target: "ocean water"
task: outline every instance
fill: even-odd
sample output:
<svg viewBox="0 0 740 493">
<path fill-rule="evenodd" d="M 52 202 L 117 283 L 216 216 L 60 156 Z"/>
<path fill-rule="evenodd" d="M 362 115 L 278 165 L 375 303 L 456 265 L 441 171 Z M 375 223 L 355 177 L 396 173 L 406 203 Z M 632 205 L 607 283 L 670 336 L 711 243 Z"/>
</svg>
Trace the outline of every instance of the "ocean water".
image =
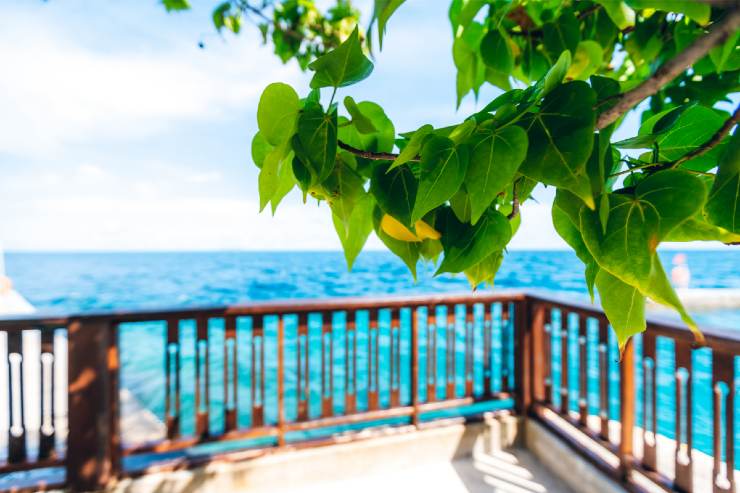
<svg viewBox="0 0 740 493">
<path fill-rule="evenodd" d="M 455 292 L 470 290 L 464 277 L 445 275 L 433 278 L 434 267 L 420 264 L 416 283 L 402 263 L 386 251 L 361 253 L 353 271 L 348 273 L 341 252 L 206 252 L 196 253 L 9 253 L 6 259 L 7 269 L 17 288 L 40 312 L 77 313 L 105 310 L 221 305 L 258 300 Z M 164 324 L 154 322 L 145 324 L 128 324 L 121 327 L 122 385 L 132 391 L 136 399 L 162 419 L 164 415 L 164 356 L 167 350 Z M 571 299 L 588 301 L 581 263 L 571 252 L 512 252 L 508 254 L 495 282 L 497 288 L 527 288 L 568 295 Z M 693 287 L 717 287 L 740 288 L 740 250 L 729 249 L 721 251 L 687 251 Z M 711 454 L 711 391 L 711 352 L 704 350 L 694 352 L 694 445 L 701 450 Z M 675 370 L 671 341 L 659 339 L 657 349 L 658 433 L 674 436 Z M 400 331 L 395 336 L 383 314 L 380 321 L 381 379 L 369 385 L 380 385 L 381 404 L 388 400 L 390 337 L 400 337 L 403 355 L 398 380 L 402 404 L 410 401 L 410 377 L 407 373 L 410 326 L 410 312 L 404 312 Z M 211 384 L 211 429 L 223 427 L 222 405 L 223 349 L 223 320 L 214 319 L 209 323 Z M 182 321 L 180 329 L 182 347 L 183 415 L 191 414 L 196 353 L 194 322 Z M 267 422 L 276 420 L 275 380 L 276 320 L 265 326 L 266 380 L 265 405 Z M 346 337 L 342 316 L 334 319 L 334 372 L 335 412 L 342 412 Z M 251 383 L 247 367 L 250 337 L 249 319 L 239 321 L 237 338 L 245 344 L 244 358 L 236 363 L 241 379 L 236 403 L 241 410 L 251 406 Z M 740 309 L 694 313 L 700 324 L 740 330 Z M 579 397 L 577 375 L 577 330 L 571 329 L 569 340 L 571 355 L 571 406 L 575 411 Z M 359 410 L 368 404 L 362 399 L 368 366 L 366 353 L 358 352 L 356 390 Z M 293 419 L 298 396 L 295 390 L 295 371 L 286 367 L 286 418 Z M 321 366 L 311 365 L 310 415 L 317 415 L 323 390 L 317 384 Z M 586 396 L 593 413 L 598 412 L 598 367 L 593 362 Z M 286 319 L 286 361 L 297 361 L 295 320 Z M 502 374 L 513 367 L 512 351 L 507 349 L 493 361 L 495 388 Z M 562 320 L 557 311 L 553 319 L 553 354 L 559 354 L 560 331 L 578 321 Z M 483 392 L 482 341 L 476 342 L 475 392 Z M 317 319 L 309 322 L 309 351 L 316 351 L 322 342 Z M 512 339 L 503 336 L 512 329 L 499 323 L 493 327 L 494 350 Z M 357 332 L 359 347 L 367 345 L 367 331 L 360 321 Z M 614 363 L 611 376 L 612 396 L 617 395 L 618 371 Z M 560 380 L 560 361 L 555 358 L 553 375 L 556 388 Z M 610 415 L 618 417 L 618 401 L 615 396 L 610 403 Z M 422 340 L 421 368 L 426 368 L 425 340 Z M 249 425 L 249 415 L 239 415 L 240 426 Z M 186 420 L 182 425 L 186 433 L 192 430 L 194 423 Z M 457 372 L 457 388 L 462 392 L 462 370 Z M 443 360 L 437 369 L 437 378 L 444 379 Z M 589 347 L 595 348 L 595 330 L 592 326 Z M 445 342 L 439 330 L 438 348 L 443 351 Z M 663 252 L 664 263 L 670 265 L 671 252 Z M 638 386 L 642 380 L 642 365 L 637 365 Z M 459 333 L 456 342 L 461 350 L 465 342 Z M 637 406 L 638 423 L 642 421 L 642 405 Z M 616 348 L 612 341 L 611 359 L 616 361 Z"/>
</svg>

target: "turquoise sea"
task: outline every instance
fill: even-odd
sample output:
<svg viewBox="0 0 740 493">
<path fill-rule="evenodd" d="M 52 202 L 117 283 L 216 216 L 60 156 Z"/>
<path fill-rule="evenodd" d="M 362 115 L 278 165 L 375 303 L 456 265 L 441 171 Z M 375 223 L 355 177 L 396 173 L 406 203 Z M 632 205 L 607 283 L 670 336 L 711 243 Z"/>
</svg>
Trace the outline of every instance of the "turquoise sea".
<svg viewBox="0 0 740 493">
<path fill-rule="evenodd" d="M 42 313 L 79 313 L 106 310 L 220 305 L 259 300 L 456 292 L 469 290 L 465 278 L 448 276 L 432 277 L 433 267 L 420 265 L 418 281 L 414 282 L 404 265 L 388 252 L 363 252 L 351 273 L 347 271 L 341 252 L 202 252 L 198 253 L 9 253 L 6 257 L 7 270 L 17 289 Z M 132 391 L 137 400 L 162 419 L 164 415 L 164 357 L 166 349 L 164 324 L 155 323 L 123 325 L 121 332 L 122 385 Z M 580 263 L 571 252 L 536 252 L 514 251 L 508 254 L 495 283 L 498 288 L 527 288 L 568 295 L 570 299 L 588 301 Z M 740 250 L 729 249 L 721 251 L 686 251 L 692 274 L 692 287 L 740 288 Z M 711 375 L 711 352 L 702 349 L 694 353 L 694 445 L 710 454 L 712 440 L 710 395 Z M 674 436 L 675 370 L 671 341 L 658 340 L 658 433 Z M 214 319 L 209 326 L 212 343 L 210 371 L 214 374 L 211 407 L 220 410 L 220 383 L 223 373 L 223 322 Z M 186 320 L 181 325 L 184 395 L 191 394 L 186 385 L 192 378 L 195 349 L 193 324 Z M 693 314 L 701 324 L 740 330 L 740 310 L 725 310 Z M 597 413 L 597 364 L 589 376 L 588 400 L 593 412 Z M 266 420 L 275 420 L 274 382 L 267 381 Z M 335 379 L 341 383 L 344 369 L 343 344 L 337 344 L 339 351 L 335 355 Z M 402 402 L 410 400 L 409 375 L 401 374 L 400 379 Z M 266 325 L 266 354 L 273 354 L 274 325 Z M 289 319 L 286 323 L 286 344 L 294 348 L 295 327 Z M 408 324 L 407 320 L 400 332 L 403 354 L 408 354 Z M 333 321 L 337 341 L 344 337 L 344 321 L 340 317 Z M 244 377 L 238 399 L 248 398 L 250 381 Z M 216 430 L 223 426 L 221 415 L 213 411 L 210 424 Z M 556 312 L 552 327 L 556 337 L 564 324 Z M 572 365 L 577 364 L 577 341 L 571 333 Z M 613 364 L 612 395 L 616 395 L 618 372 Z M 572 390 L 578 387 L 576 367 L 570 371 Z M 366 371 L 366 363 L 358 353 L 358 375 Z M 615 418 L 619 412 L 616 397 L 610 404 L 610 412 Z M 494 346 L 503 332 L 507 327 L 494 327 Z M 476 388 L 480 388 L 482 369 L 476 366 Z M 559 360 L 554 362 L 555 386 L 559 381 Z M 674 252 L 662 252 L 667 267 Z M 295 397 L 287 396 L 286 405 L 293 410 Z M 240 416 L 240 425 L 248 425 L 249 416 Z M 381 334 L 381 346 L 388 344 L 388 335 Z M 268 356 L 266 367 L 269 373 L 274 365 Z M 311 388 L 311 395 L 320 396 L 321 389 Z M 559 336 L 552 349 L 559 355 Z M 341 412 L 343 403 L 337 398 L 336 411 Z M 193 402 L 183 402 L 185 415 Z M 239 325 L 246 338 L 250 327 Z M 642 406 L 638 406 L 638 425 L 642 418 Z M 312 338 L 311 344 L 320 344 L 320 336 Z M 576 410 L 577 392 L 570 402 Z M 638 365 L 638 384 L 643 376 Z M 240 409 L 250 403 L 238 401 Z M 186 433 L 193 425 L 185 421 Z M 612 359 L 616 359 L 616 350 L 612 347 Z M 290 362 L 296 357 L 286 354 Z"/>
</svg>

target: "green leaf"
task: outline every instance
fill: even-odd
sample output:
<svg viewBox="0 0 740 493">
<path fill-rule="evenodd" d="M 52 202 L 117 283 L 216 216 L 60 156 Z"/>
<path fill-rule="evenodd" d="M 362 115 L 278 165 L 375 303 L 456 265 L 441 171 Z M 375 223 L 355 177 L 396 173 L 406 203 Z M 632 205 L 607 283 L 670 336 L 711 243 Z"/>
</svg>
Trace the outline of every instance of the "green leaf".
<svg viewBox="0 0 740 493">
<path fill-rule="evenodd" d="M 506 186 L 512 182 L 519 167 L 526 155 L 528 142 L 526 132 L 518 126 L 509 126 L 502 129 L 484 131 L 482 138 L 475 145 L 472 150 L 465 180 L 466 187 L 469 194 L 472 207 L 471 219 L 473 224 L 477 222 L 499 193 L 503 191 Z"/>
<path fill-rule="evenodd" d="M 600 296 L 601 304 L 616 335 L 620 352 L 623 352 L 627 342 L 631 336 L 642 332 L 646 329 L 645 310 L 645 297 L 634 287 L 625 283 L 602 268 L 595 276 L 595 284 Z"/>
<path fill-rule="evenodd" d="M 660 216 L 650 204 L 625 195 L 613 194 L 610 198 L 610 208 L 606 232 L 604 233 L 598 212 L 583 207 L 580 212 L 580 230 L 585 244 L 591 254 L 601 267 L 631 285 L 635 286 L 647 283 L 651 268 L 651 258 L 659 242 Z"/>
<path fill-rule="evenodd" d="M 504 257 L 503 251 L 495 252 L 484 259 L 480 262 L 464 271 L 466 277 L 472 289 L 476 289 L 482 282 L 492 286 L 494 284 L 495 276 L 501 265 Z"/>
<path fill-rule="evenodd" d="M 635 22 L 635 13 L 623 0 L 594 0 L 603 6 L 608 15 L 621 31 L 629 27 L 634 26 Z"/>
<path fill-rule="evenodd" d="M 725 117 L 715 110 L 700 105 L 696 105 L 683 111 L 673 124 L 656 139 L 658 145 L 660 161 L 672 162 L 701 147 L 715 134 L 724 123 Z M 683 166 L 691 166 L 693 170 L 705 164 L 710 169 L 716 165 L 718 154 L 724 146 L 718 146 L 715 150 L 686 162 Z"/>
<path fill-rule="evenodd" d="M 702 25 L 707 24 L 710 19 L 711 9 L 709 4 L 701 1 L 693 0 L 626 0 L 627 5 L 635 9 L 653 9 L 657 10 L 681 13 L 692 19 Z"/>
<path fill-rule="evenodd" d="M 377 132 L 377 130 L 370 119 L 362 113 L 362 112 L 351 96 L 346 96 L 344 100 L 345 107 L 352 118 L 352 122 L 359 132 L 365 134 Z"/>
<path fill-rule="evenodd" d="M 383 39 L 387 23 L 392 14 L 403 4 L 405 0 L 375 0 L 374 5 L 373 20 L 378 19 L 378 26 L 379 44 L 382 51 Z"/>
<path fill-rule="evenodd" d="M 359 112 L 367 118 L 376 130 L 374 132 L 364 133 L 359 132 L 355 124 L 339 128 L 339 138 L 344 142 L 361 149 L 376 152 L 388 152 L 392 151 L 395 141 L 395 129 L 393 124 L 379 105 L 369 101 L 362 101 L 356 105 Z"/>
<path fill-rule="evenodd" d="M 407 167 L 399 167 L 387 172 L 385 166 L 378 166 L 374 169 L 369 190 L 375 197 L 380 208 L 384 212 L 392 216 L 407 227 L 412 229 L 412 213 L 417 194 L 418 184 L 411 170 Z"/>
<path fill-rule="evenodd" d="M 374 230 L 379 239 L 385 244 L 388 249 L 402 260 L 409 269 L 415 281 L 417 276 L 416 268 L 420 255 L 420 243 L 396 240 L 385 233 L 380 226 L 380 222 L 384 213 L 380 208 L 376 207 L 373 214 L 373 218 Z M 399 168 L 401 171 L 403 168 Z"/>
<path fill-rule="evenodd" d="M 220 4 L 214 9 L 212 15 L 212 19 L 215 27 L 219 32 L 225 25 L 225 14 L 230 10 L 231 6 L 231 1 L 225 1 Z"/>
<path fill-rule="evenodd" d="M 274 147 L 267 142 L 262 134 L 258 131 L 253 138 L 251 146 L 251 156 L 256 167 L 262 168 L 266 157 Z"/>
<path fill-rule="evenodd" d="M 472 212 L 472 206 L 469 194 L 467 192 L 464 186 L 459 189 L 457 193 L 450 198 L 450 206 L 453 212 L 459 221 L 465 223 L 470 223 Z"/>
<path fill-rule="evenodd" d="M 597 72 L 603 61 L 603 52 L 602 48 L 597 42 L 590 40 L 586 40 L 578 43 L 577 48 L 573 57 L 573 61 L 568 70 L 567 75 L 570 79 L 581 80 L 586 80 L 592 75 Z"/>
<path fill-rule="evenodd" d="M 549 69 L 541 80 L 539 80 L 535 86 L 535 94 L 537 99 L 545 97 L 557 87 L 559 86 L 565 77 L 572 61 L 571 53 L 570 51 L 566 51 L 561 53 L 555 64 Z"/>
<path fill-rule="evenodd" d="M 191 8 L 188 0 L 161 0 L 162 5 L 164 6 L 167 12 L 187 10 Z"/>
<path fill-rule="evenodd" d="M 706 199 L 706 190 L 701 179 L 684 170 L 669 169 L 651 175 L 637 185 L 634 197 L 621 194 L 611 194 L 609 200 L 609 211 L 605 229 L 603 224 L 602 211 L 596 212 L 583 208 L 580 213 L 580 230 L 585 244 L 600 266 L 629 284 L 639 288 L 648 296 L 653 257 L 658 245 L 673 229 L 694 216 L 701 210 Z"/>
<path fill-rule="evenodd" d="M 660 220 L 658 236 L 659 242 L 668 235 L 671 230 L 701 211 L 707 199 L 707 192 L 703 181 L 697 176 L 685 170 L 675 169 L 667 169 L 653 174 L 638 184 L 636 188 L 636 196 L 642 201 L 649 203 L 659 215 Z"/>
<path fill-rule="evenodd" d="M 350 36 L 335 49 L 318 58 L 307 66 L 315 72 L 310 84 L 310 88 L 333 87 L 337 88 L 354 84 L 368 77 L 373 69 L 373 64 L 362 52 L 358 28 L 357 26 Z"/>
<path fill-rule="evenodd" d="M 480 45 L 480 53 L 484 63 L 489 67 L 497 71 L 508 75 L 512 71 L 514 64 L 514 58 L 508 37 L 500 29 L 490 29 L 483 38 Z"/>
<path fill-rule="evenodd" d="M 346 163 L 342 160 L 338 159 L 333 171 L 327 179 L 321 185 L 321 189 L 322 197 L 317 197 L 327 201 L 332 211 L 334 216 L 338 217 L 345 225 L 348 229 L 351 216 L 356 203 L 365 194 L 364 185 L 364 180 Z"/>
<path fill-rule="evenodd" d="M 475 226 L 461 223 L 450 209 L 442 209 L 443 215 L 438 217 L 436 225 L 442 233 L 442 242 L 444 249 L 444 258 L 435 275 L 447 272 L 457 273 L 462 272 L 474 266 L 497 251 L 502 251 L 511 239 L 512 233 L 508 219 L 502 213 L 490 208 Z"/>
<path fill-rule="evenodd" d="M 674 309 L 678 312 L 684 322 L 691 329 L 699 343 L 703 343 L 704 338 L 696 323 L 684 308 L 678 296 L 669 281 L 662 266 L 659 256 L 655 253 L 652 258 L 650 278 L 647 284 L 639 286 L 642 293 L 656 302 Z"/>
<path fill-rule="evenodd" d="M 294 148 L 298 156 L 309 170 L 312 177 L 312 184 L 319 184 L 328 177 L 334 167 L 337 150 L 337 113 L 336 108 L 329 114 L 325 114 L 322 107 L 318 103 L 308 102 L 305 106 L 298 120 L 298 128 L 297 139 L 294 139 Z"/>
<path fill-rule="evenodd" d="M 425 124 L 415 131 L 409 140 L 409 141 L 393 162 L 389 170 L 394 169 L 416 158 L 420 151 L 426 138 L 434 129 L 431 125 Z"/>
<path fill-rule="evenodd" d="M 411 216 L 411 222 L 421 219 L 426 213 L 444 203 L 457 192 L 464 180 L 468 162 L 468 158 L 465 146 L 456 147 L 453 141 L 448 138 L 436 136 L 429 137 L 422 148 L 420 166 L 421 173 L 418 191 Z"/>
<path fill-rule="evenodd" d="M 719 163 L 719 169 L 714 183 L 711 189 L 705 210 L 708 219 L 714 225 L 734 233 L 740 233 L 740 131 L 736 130 L 731 138 Z"/>
<path fill-rule="evenodd" d="M 343 248 L 348 270 L 351 270 L 355 260 L 365 244 L 369 235 L 373 229 L 373 217 L 374 201 L 372 195 L 368 194 L 364 194 L 355 204 L 350 215 L 346 221 L 335 214 L 332 215 L 333 223 Z"/>
<path fill-rule="evenodd" d="M 291 168 L 293 155 L 287 142 L 271 150 L 266 156 L 258 178 L 258 182 L 260 201 L 260 213 L 270 201 L 271 201 L 280 187 L 284 177 L 285 171 L 280 171 L 286 168 Z M 283 198 L 279 197 L 278 202 Z"/>
<path fill-rule="evenodd" d="M 568 9 L 562 12 L 559 18 L 554 21 L 545 23 L 543 27 L 543 41 L 546 54 L 552 63 L 557 60 L 565 50 L 574 53 L 580 40 L 580 25 L 578 20 L 572 10 Z"/>
<path fill-rule="evenodd" d="M 578 258 L 583 262 L 586 267 L 586 277 L 587 285 L 592 301 L 594 297 L 594 278 L 598 268 L 596 262 L 584 242 L 580 230 L 580 209 L 584 206 L 582 201 L 578 197 L 564 189 L 559 189 L 553 202 L 552 211 L 552 219 L 554 228 L 559 235 L 575 252 Z"/>
<path fill-rule="evenodd" d="M 586 164 L 593 146 L 595 92 L 585 82 L 577 81 L 559 86 L 545 97 L 540 112 L 521 120 L 528 133 L 529 144 L 526 158 L 520 168 L 520 172 L 529 178 L 551 185 L 568 189 L 581 198 L 589 207 L 594 208 L 590 181 L 586 171 Z"/>
<path fill-rule="evenodd" d="M 740 46 L 738 42 L 740 39 L 740 29 L 732 35 L 729 38 L 725 43 L 710 50 L 709 55 L 718 72 L 722 72 L 726 70 L 737 70 L 740 66 Z"/>
<path fill-rule="evenodd" d="M 725 229 L 707 222 L 701 214 L 697 215 L 680 224 L 675 228 L 666 236 L 665 241 L 674 242 L 709 241 L 718 241 L 727 244 L 735 244 L 740 243 L 740 234 L 731 232 Z"/>
<path fill-rule="evenodd" d="M 259 130 L 270 145 L 276 146 L 288 140 L 294 133 L 300 105 L 298 96 L 291 86 L 281 83 L 273 83 L 268 85 L 261 95 L 257 111 L 257 118 Z"/>
</svg>

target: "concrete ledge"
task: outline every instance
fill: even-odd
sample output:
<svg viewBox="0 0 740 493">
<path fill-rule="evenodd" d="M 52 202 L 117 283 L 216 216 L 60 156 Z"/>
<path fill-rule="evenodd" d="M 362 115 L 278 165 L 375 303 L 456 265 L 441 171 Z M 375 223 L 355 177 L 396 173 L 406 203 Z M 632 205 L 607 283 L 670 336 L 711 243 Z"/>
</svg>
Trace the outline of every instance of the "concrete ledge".
<svg viewBox="0 0 740 493">
<path fill-rule="evenodd" d="M 196 469 L 152 473 L 136 478 L 123 480 L 109 491 L 132 493 L 157 492 L 199 492 L 227 493 L 231 491 L 248 491 L 252 493 L 287 491 L 296 491 L 309 485 L 325 481 L 355 480 L 368 475 L 400 473 L 424 463 L 450 463 L 457 459 L 471 456 L 474 450 L 500 449 L 515 442 L 518 431 L 514 417 L 502 422 L 489 418 L 483 422 L 467 424 L 461 423 L 389 436 L 309 449 L 278 451 L 257 458 L 236 462 L 216 462 Z"/>
<path fill-rule="evenodd" d="M 573 451 L 565 442 L 561 440 L 536 421 L 532 419 L 526 419 L 524 433 L 526 446 L 543 465 L 552 473 L 558 477 L 576 493 L 621 493 L 626 490 L 620 485 Z"/>
</svg>

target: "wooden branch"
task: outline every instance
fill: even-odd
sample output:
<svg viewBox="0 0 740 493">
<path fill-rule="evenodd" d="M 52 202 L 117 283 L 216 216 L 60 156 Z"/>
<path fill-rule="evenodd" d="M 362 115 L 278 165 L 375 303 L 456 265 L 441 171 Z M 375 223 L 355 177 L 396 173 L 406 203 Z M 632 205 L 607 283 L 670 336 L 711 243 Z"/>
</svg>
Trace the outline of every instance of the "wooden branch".
<svg viewBox="0 0 740 493">
<path fill-rule="evenodd" d="M 642 101 L 658 92 L 661 88 L 670 82 L 703 57 L 713 48 L 725 42 L 740 26 L 740 7 L 726 12 L 725 16 L 718 22 L 711 26 L 707 34 L 698 38 L 689 46 L 670 60 L 665 63 L 649 78 L 633 89 L 623 94 L 615 105 L 601 114 L 598 118 L 596 128 L 603 129 L 611 124 Z"/>
<path fill-rule="evenodd" d="M 734 126 L 740 122 L 740 105 L 738 105 L 734 112 L 724 123 L 712 137 L 699 147 L 691 151 L 677 160 L 671 163 L 670 167 L 676 167 L 685 162 L 700 156 L 708 152 L 721 143 L 725 136 L 731 131 Z"/>
<path fill-rule="evenodd" d="M 338 147 L 352 154 L 366 159 L 384 161 L 394 161 L 398 156 L 398 154 L 390 153 L 381 153 L 361 150 L 339 140 L 338 141 Z M 417 156 L 409 161 L 419 161 L 420 158 Z"/>
</svg>

